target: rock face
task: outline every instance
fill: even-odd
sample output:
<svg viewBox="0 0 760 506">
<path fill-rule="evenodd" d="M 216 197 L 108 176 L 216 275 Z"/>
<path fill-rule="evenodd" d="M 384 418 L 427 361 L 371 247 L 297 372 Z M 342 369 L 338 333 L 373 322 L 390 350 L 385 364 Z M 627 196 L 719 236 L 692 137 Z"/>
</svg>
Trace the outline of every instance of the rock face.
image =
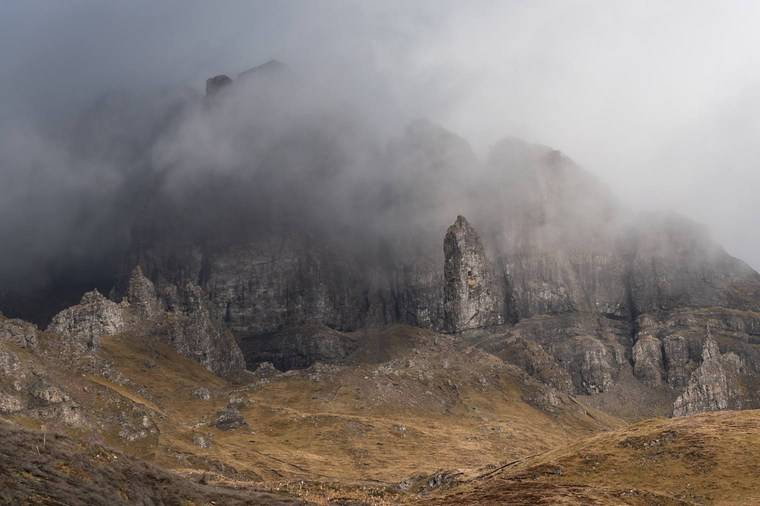
<svg viewBox="0 0 760 506">
<path fill-rule="evenodd" d="M 167 167 L 186 166 L 199 177 L 154 186 L 130 213 L 134 233 L 113 270 L 121 282 L 125 262 L 140 263 L 145 270 L 133 272 L 123 305 L 92 294 L 76 306 L 57 314 L 49 328 L 86 351 L 97 345 L 98 336 L 139 327 L 158 336 L 182 353 L 221 375 L 244 367 L 237 341 L 243 342 L 250 367 L 267 360 L 283 369 L 307 366 L 317 361 L 339 363 L 351 355 L 354 344 L 344 334 L 360 329 L 402 323 L 453 333 L 465 341 L 479 332 L 479 344 L 523 368 L 536 379 L 578 394 L 609 397 L 628 380 L 645 395 L 659 390 L 674 398 L 687 388 L 703 360 L 704 329 L 709 323 L 726 354 L 734 353 L 744 365 L 738 383 L 760 375 L 760 275 L 715 244 L 699 226 L 679 216 L 656 214 L 637 216 L 624 210 L 603 184 L 559 151 L 513 139 L 500 140 L 486 157 L 480 159 L 465 140 L 425 120 L 412 123 L 381 151 L 342 115 L 297 114 L 298 99 L 284 117 L 281 104 L 305 92 L 275 63 L 245 73 L 233 83 L 226 75 L 207 80 L 208 100 L 177 101 L 140 131 L 152 134 L 136 143 L 141 153 L 170 152 L 169 161 L 134 155 L 152 177 L 169 173 Z M 0 338 L 34 347 L 35 329 L 0 319 Z M 227 146 L 230 156 L 197 161 L 197 142 Z M 96 133 L 99 125 L 127 116 L 118 108 L 98 118 L 85 132 Z M 743 406 L 760 406 L 756 388 L 739 388 Z M 324 325 L 319 332 L 290 333 L 294 329 Z M 365 162 L 377 171 L 354 172 Z M 116 137 L 114 146 L 133 145 Z"/>
<path fill-rule="evenodd" d="M 514 362 L 509 353 L 511 339 L 520 339 L 537 343 L 563 373 L 554 372 L 556 382 L 561 385 L 569 377 L 572 385 L 570 391 L 579 394 L 595 394 L 605 392 L 614 386 L 622 371 L 629 367 L 625 346 L 630 330 L 624 322 L 589 314 L 567 313 L 561 315 L 534 317 L 523 320 L 511 327 L 506 332 L 485 338 L 479 343 L 483 348 L 522 367 L 533 376 L 544 381 L 541 377 L 547 373 L 535 374 L 535 368 L 526 367 L 518 361 Z"/>
<path fill-rule="evenodd" d="M 268 362 L 274 365 L 278 370 L 285 370 L 306 368 L 317 362 L 332 364 L 344 362 L 351 353 L 356 350 L 359 345 L 357 339 L 319 324 L 311 324 L 302 326 L 290 327 L 274 333 L 245 340 L 241 344 L 248 366 L 251 370 L 259 364 Z"/>
<path fill-rule="evenodd" d="M 530 375 L 544 383 L 553 387 L 562 392 L 573 393 L 574 389 L 571 376 L 567 369 L 561 366 L 553 356 L 545 351 L 543 347 L 535 341 L 519 336 L 510 336 L 502 341 L 498 340 L 495 346 L 484 345 L 484 349 L 492 352 L 507 362 L 517 365 L 523 369 Z"/>
<path fill-rule="evenodd" d="M 134 313 L 140 318 L 145 320 L 149 320 L 157 316 L 162 310 L 154 285 L 143 273 L 141 268 L 138 264 L 132 272 L 130 276 L 127 294 L 127 298 Z"/>
<path fill-rule="evenodd" d="M 187 282 L 179 289 L 174 285 L 167 285 L 163 293 L 168 310 L 163 310 L 164 306 L 153 283 L 146 277 L 138 265 L 130 276 L 126 299 L 118 304 L 106 298 L 97 291 L 87 292 L 78 305 L 63 310 L 53 318 L 48 331 L 59 334 L 63 339 L 64 350 L 82 354 L 96 349 L 99 337 L 113 335 L 126 331 L 153 334 L 167 341 L 177 352 L 200 363 L 216 374 L 226 375 L 241 371 L 245 368 L 243 355 L 233 336 L 211 312 L 206 294 L 198 285 Z"/>
<path fill-rule="evenodd" d="M 177 293 L 176 304 L 167 315 L 168 324 L 166 337 L 173 348 L 181 354 L 198 362 L 213 372 L 220 375 L 226 375 L 245 369 L 245 363 L 243 355 L 235 339 L 229 331 L 221 326 L 213 317 L 210 311 L 205 294 L 199 286 L 188 282 Z"/>
<path fill-rule="evenodd" d="M 646 335 L 639 338 L 633 348 L 634 375 L 640 380 L 646 384 L 652 386 L 656 386 L 662 383 L 664 374 L 663 353 L 663 346 L 659 339 L 655 337 Z"/>
<path fill-rule="evenodd" d="M 35 348 L 37 345 L 37 338 L 38 330 L 36 326 L 22 320 L 6 318 L 0 313 L 0 341 L 10 342 L 22 348 Z"/>
<path fill-rule="evenodd" d="M 128 308 L 126 304 L 118 304 L 107 299 L 96 290 L 84 294 L 79 304 L 64 310 L 56 315 L 47 330 L 60 334 L 79 351 L 84 352 L 96 349 L 99 337 L 114 335 L 124 330 L 127 324 L 124 311 Z"/>
<path fill-rule="evenodd" d="M 505 309 L 504 291 L 500 287 L 487 258 L 479 236 L 461 214 L 447 231 L 444 241 L 445 264 L 444 269 L 444 326 L 447 331 L 454 332 L 503 324 Z"/>
<path fill-rule="evenodd" d="M 673 407 L 673 416 L 684 416 L 709 411 L 714 411 L 726 409 L 742 409 L 741 399 L 737 390 L 739 376 L 741 369 L 741 361 L 737 355 L 733 353 L 721 354 L 717 344 L 713 338 L 708 335 L 702 351 L 702 363 L 692 374 L 688 384 L 683 392 L 676 400 Z"/>
<path fill-rule="evenodd" d="M 693 369 L 694 365 L 690 358 L 688 343 L 684 337 L 677 335 L 667 335 L 663 341 L 663 351 L 664 361 L 663 366 L 667 376 L 667 381 L 670 386 L 677 389 L 685 387 L 688 382 L 691 370 Z"/>
<path fill-rule="evenodd" d="M 571 369 L 576 384 L 580 386 L 581 391 L 590 394 L 605 392 L 610 389 L 619 370 L 616 366 L 615 359 L 603 343 L 591 336 L 574 340 L 578 345 L 577 350 L 573 359 Z"/>
</svg>

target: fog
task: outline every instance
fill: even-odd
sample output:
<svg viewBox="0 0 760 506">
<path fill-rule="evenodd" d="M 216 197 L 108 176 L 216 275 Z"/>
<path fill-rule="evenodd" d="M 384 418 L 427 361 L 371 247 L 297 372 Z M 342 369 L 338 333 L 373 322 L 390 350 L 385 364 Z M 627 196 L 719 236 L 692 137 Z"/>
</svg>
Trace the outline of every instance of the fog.
<svg viewBox="0 0 760 506">
<path fill-rule="evenodd" d="M 556 148 L 605 182 L 625 205 L 639 210 L 672 209 L 705 224 L 730 253 L 760 268 L 759 202 L 755 194 L 760 185 L 760 30 L 760 6 L 755 2 L 442 2 L 319 2 L 81 1 L 55 2 L 7 0 L 0 7 L 0 232 L 4 241 L 0 272 L 30 286 L 49 282 L 50 273 L 41 267 L 64 255 L 93 270 L 106 256 L 119 254 L 134 227 L 133 213 L 146 212 L 141 205 L 153 184 L 167 188 L 164 198 L 201 191 L 200 202 L 214 194 L 203 173 L 220 175 L 239 193 L 223 195 L 229 207 L 199 214 L 179 204 L 165 213 L 181 215 L 205 231 L 220 221 L 266 215 L 274 187 L 287 195 L 293 222 L 319 206 L 319 218 L 335 224 L 346 218 L 367 221 L 355 205 L 361 191 L 343 198 L 344 187 L 328 184 L 335 171 L 357 188 L 374 188 L 390 177 L 410 177 L 407 172 L 377 174 L 409 123 L 424 117 L 465 139 L 481 161 L 501 138 L 514 137 Z M 298 89 L 296 101 L 276 85 L 267 100 L 236 91 L 239 99 L 208 111 L 199 101 L 207 77 L 224 72 L 232 77 L 271 58 L 285 63 Z M 269 173 L 266 164 L 284 168 L 268 186 L 239 177 L 238 168 L 254 159 L 262 161 L 246 177 Z M 298 153 L 271 147 L 284 138 L 312 146 Z M 464 176 L 475 166 L 461 151 Z M 314 152 L 335 157 L 314 162 Z"/>
</svg>

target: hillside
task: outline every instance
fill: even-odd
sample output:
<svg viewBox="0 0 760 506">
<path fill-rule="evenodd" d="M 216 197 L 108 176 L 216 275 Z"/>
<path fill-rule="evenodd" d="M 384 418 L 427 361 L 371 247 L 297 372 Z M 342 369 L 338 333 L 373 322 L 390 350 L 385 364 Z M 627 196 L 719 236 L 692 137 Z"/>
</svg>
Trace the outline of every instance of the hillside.
<svg viewBox="0 0 760 506">
<path fill-rule="evenodd" d="M 60 435 L 21 430 L 0 422 L 0 435 L 4 444 L 0 448 L 0 503 L 11 505 L 45 505 L 92 506 L 148 504 L 204 505 L 208 504 L 288 506 L 306 503 L 282 494 L 260 492 L 253 489 L 239 490 L 213 486 L 185 479 L 152 465 L 102 446 L 90 444 Z"/>
<path fill-rule="evenodd" d="M 674 419 L 653 419 L 587 438 L 549 452 L 482 470 L 448 490 L 430 495 L 420 500 L 420 504 L 497 504 L 531 505 L 536 504 L 657 505 L 746 505 L 757 504 L 760 499 L 758 488 L 757 468 L 760 463 L 760 411 L 727 411 Z"/>
<path fill-rule="evenodd" d="M 421 118 L 389 134 L 337 100 L 314 101 L 315 88 L 277 61 L 232 77 L 217 75 L 207 81 L 206 95 L 187 90 L 151 98 L 116 95 L 93 104 L 57 142 L 87 182 L 55 197 L 76 205 L 50 240 L 28 225 L 4 236 L 9 253 L 0 260 L 0 418 L 8 427 L 10 472 L 23 479 L 9 493 L 52 501 L 92 482 L 93 502 L 114 493 L 126 502 L 174 502 L 302 500 L 320 504 L 476 503 L 633 504 L 752 503 L 757 498 L 750 489 L 757 412 L 760 402 L 760 273 L 730 254 L 699 224 L 674 213 L 637 213 L 625 207 L 603 182 L 556 148 L 505 137 L 480 155 L 460 136 Z M 39 435 L 51 434 L 50 454 L 36 450 Z M 116 455 L 99 475 L 93 470 L 103 454 Z M 83 463 L 73 476 L 65 477 L 67 458 Z"/>
<path fill-rule="evenodd" d="M 308 368 L 281 373 L 268 364 L 225 381 L 148 336 L 126 333 L 100 339 L 96 352 L 82 361 L 61 364 L 52 350 L 54 335 L 40 334 L 36 352 L 0 342 L 0 352 L 13 367 L 21 389 L 4 397 L 18 399 L 21 405 L 1 417 L 12 424 L 102 444 L 188 477 L 215 483 L 274 490 L 285 489 L 314 501 L 342 493 L 365 498 L 369 491 L 382 498 L 403 492 L 399 484 L 411 475 L 432 472 L 442 467 L 479 467 L 508 455 L 511 459 L 549 450 L 566 440 L 621 425 L 621 421 L 579 404 L 569 396 L 549 390 L 517 368 L 450 337 L 400 325 L 379 331 L 363 331 L 360 341 L 368 346 L 353 353 L 345 366 L 316 364 Z M 382 346 L 385 357 L 374 352 Z"/>
</svg>

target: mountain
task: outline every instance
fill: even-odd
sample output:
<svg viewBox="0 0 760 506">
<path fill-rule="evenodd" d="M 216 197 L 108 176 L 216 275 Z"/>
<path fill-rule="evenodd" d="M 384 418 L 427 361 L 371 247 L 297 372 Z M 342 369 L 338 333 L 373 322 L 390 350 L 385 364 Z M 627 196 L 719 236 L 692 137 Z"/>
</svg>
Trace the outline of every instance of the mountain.
<svg viewBox="0 0 760 506">
<path fill-rule="evenodd" d="M 760 274 L 716 244 L 702 226 L 675 214 L 637 214 L 623 207 L 604 184 L 558 150 L 507 137 L 480 158 L 464 139 L 426 120 L 414 120 L 388 142 L 361 114 L 316 88 L 280 62 L 270 62 L 232 79 L 222 74 L 208 80 L 205 96 L 184 90 L 147 98 L 118 96 L 99 101 L 67 135 L 68 156 L 81 162 L 82 177 L 110 183 L 68 191 L 61 198 L 78 202 L 69 242 L 6 233 L 9 245 L 0 267 L 0 331 L 0 414 L 24 449 L 40 430 L 64 435 L 63 446 L 89 441 L 133 457 L 127 469 L 149 461 L 173 473 L 167 481 L 205 478 L 202 485 L 288 492 L 308 501 L 406 501 L 446 483 L 467 494 L 499 494 L 492 482 L 460 484 L 462 476 L 492 461 L 546 459 L 569 438 L 622 437 L 640 426 L 627 424 L 654 417 L 688 417 L 702 412 L 760 409 Z M 614 501 L 620 490 L 593 490 L 554 480 L 549 488 L 582 500 Z M 693 500 L 672 494 L 673 484 L 657 489 L 635 488 L 638 503 Z M 730 427 L 734 418 L 700 417 Z M 223 493 L 201 487 L 198 495 Z M 674 418 L 672 427 L 692 426 Z M 755 414 L 731 414 L 738 421 Z"/>
</svg>

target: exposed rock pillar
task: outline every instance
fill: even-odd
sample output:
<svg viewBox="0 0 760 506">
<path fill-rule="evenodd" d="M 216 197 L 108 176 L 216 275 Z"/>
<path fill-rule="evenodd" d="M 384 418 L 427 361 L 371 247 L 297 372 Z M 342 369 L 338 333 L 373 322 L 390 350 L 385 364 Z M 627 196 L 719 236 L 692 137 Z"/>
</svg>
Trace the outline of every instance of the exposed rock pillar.
<svg viewBox="0 0 760 506">
<path fill-rule="evenodd" d="M 449 332 L 454 332 L 500 324 L 504 323 L 504 289 L 500 285 L 486 256 L 484 248 L 476 231 L 471 227 L 466 218 L 460 215 L 454 224 L 449 227 L 444 240 L 445 263 L 444 268 L 444 329 Z"/>
</svg>

